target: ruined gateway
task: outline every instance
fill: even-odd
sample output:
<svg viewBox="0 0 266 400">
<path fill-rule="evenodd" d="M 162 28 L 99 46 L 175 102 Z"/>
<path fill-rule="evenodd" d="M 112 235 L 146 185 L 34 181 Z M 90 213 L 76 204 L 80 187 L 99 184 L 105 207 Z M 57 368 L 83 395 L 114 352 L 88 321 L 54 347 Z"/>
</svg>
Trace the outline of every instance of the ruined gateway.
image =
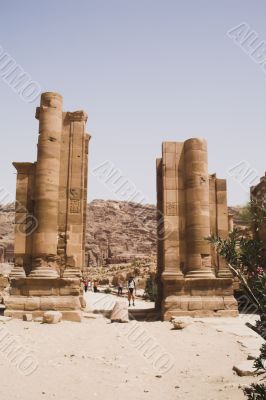
<svg viewBox="0 0 266 400">
<path fill-rule="evenodd" d="M 158 279 L 159 293 L 158 306 L 162 307 L 162 314 L 164 319 L 168 319 L 172 316 L 181 316 L 185 315 L 198 316 L 238 316 L 237 303 L 233 295 L 233 281 L 232 276 L 224 260 L 217 256 L 206 239 L 212 233 L 226 239 L 231 220 L 228 215 L 226 181 L 208 173 L 207 144 L 203 139 L 194 138 L 181 142 L 164 142 L 162 148 L 162 158 L 157 159 L 157 198 L 158 220 Z"/>
<path fill-rule="evenodd" d="M 34 316 L 41 316 L 46 310 L 58 310 L 62 312 L 64 319 L 81 321 L 81 307 L 84 303 L 82 298 L 81 281 L 81 273 L 84 263 L 86 210 L 87 200 L 87 184 L 88 146 L 90 137 L 85 130 L 87 115 L 84 111 L 68 112 L 62 112 L 62 97 L 58 93 L 42 93 L 40 105 L 36 111 L 36 117 L 39 121 L 39 133 L 37 163 L 14 163 L 17 173 L 15 236 L 15 265 L 11 275 L 11 296 L 6 301 L 6 307 L 5 316 L 22 317 L 25 312 L 31 312 Z"/>
<path fill-rule="evenodd" d="M 20 318 L 27 312 L 33 313 L 33 317 L 40 316 L 47 310 L 57 310 L 62 312 L 64 319 L 81 321 L 83 301 L 81 283 L 81 275 L 85 262 L 85 225 L 86 221 L 88 146 L 90 137 L 85 130 L 87 116 L 84 111 L 70 112 L 62 112 L 62 98 L 58 93 L 42 93 L 40 107 L 37 108 L 36 117 L 40 122 L 37 163 L 14 163 L 17 173 L 15 242 L 15 265 L 11 275 L 11 289 L 10 296 L 6 301 L 5 315 Z M 217 257 L 204 238 L 214 232 L 225 238 L 228 233 L 228 216 L 226 194 L 226 181 L 208 174 L 207 153 L 206 141 L 199 139 L 190 139 L 183 143 L 175 142 L 164 142 L 162 158 L 157 160 L 158 258 L 158 284 L 159 296 L 156 306 L 164 320 L 176 315 L 209 316 L 215 315 L 234 316 L 238 314 L 236 301 L 233 296 L 232 276 L 223 260 Z"/>
</svg>

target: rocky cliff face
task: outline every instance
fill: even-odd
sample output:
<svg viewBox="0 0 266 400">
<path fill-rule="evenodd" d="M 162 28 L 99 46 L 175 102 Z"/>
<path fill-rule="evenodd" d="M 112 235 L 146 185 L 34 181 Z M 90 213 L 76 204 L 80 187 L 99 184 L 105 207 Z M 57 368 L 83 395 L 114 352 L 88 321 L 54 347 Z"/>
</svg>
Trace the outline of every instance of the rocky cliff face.
<svg viewBox="0 0 266 400">
<path fill-rule="evenodd" d="M 86 237 L 86 248 L 87 260 L 90 266 L 102 266 L 107 258 L 110 263 L 117 262 L 126 262 L 135 258 L 144 258 L 156 255 L 156 210 L 154 205 L 143 205 L 132 203 L 115 201 L 93 200 L 88 206 Z M 14 240 L 14 204 L 9 205 L 0 205 L 0 253 L 1 251 L 1 246 L 12 248 Z"/>
<path fill-rule="evenodd" d="M 0 245 L 4 245 L 13 244 L 14 238 L 14 204 L 9 204 L 7 205 L 0 205 Z"/>
<path fill-rule="evenodd" d="M 87 265 L 91 267 L 102 266 L 105 262 L 117 264 L 121 262 L 125 263 L 135 258 L 145 259 L 156 256 L 156 207 L 153 205 L 141 205 L 137 203 L 133 203 L 116 201 L 95 200 L 88 204 L 88 210 L 86 236 L 86 243 Z M 1 247 L 8 248 L 8 255 L 12 252 L 14 237 L 14 204 L 9 205 L 0 205 L 0 259 L 1 257 Z M 230 207 L 229 212 L 233 214 L 236 226 L 241 227 L 240 207 Z"/>
<path fill-rule="evenodd" d="M 86 252 L 88 255 L 88 259 L 90 266 L 101 266 L 105 258 L 109 263 L 126 262 L 134 257 L 143 258 L 156 255 L 156 210 L 154 205 L 142 205 L 135 203 L 113 201 L 95 200 L 89 204 L 88 209 L 86 244 Z"/>
</svg>

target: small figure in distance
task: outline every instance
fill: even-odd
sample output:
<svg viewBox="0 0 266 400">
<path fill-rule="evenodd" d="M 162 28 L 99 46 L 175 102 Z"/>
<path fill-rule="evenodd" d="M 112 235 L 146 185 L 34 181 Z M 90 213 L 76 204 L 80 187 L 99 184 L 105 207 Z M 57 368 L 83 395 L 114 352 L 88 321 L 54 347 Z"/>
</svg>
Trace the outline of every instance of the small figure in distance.
<svg viewBox="0 0 266 400">
<path fill-rule="evenodd" d="M 131 298 L 133 302 L 133 306 L 135 306 L 135 302 L 134 304 L 135 299 L 134 290 L 136 294 L 136 285 L 133 277 L 131 276 L 128 281 L 128 296 L 129 306 L 131 306 Z"/>
<path fill-rule="evenodd" d="M 94 280 L 93 287 L 94 294 L 95 293 L 99 292 L 98 291 L 98 284 L 96 280 Z"/>
<path fill-rule="evenodd" d="M 85 294 L 87 292 L 88 288 L 88 280 L 86 279 L 85 278 L 83 282 Z"/>
<path fill-rule="evenodd" d="M 119 280 L 118 283 L 118 296 L 122 296 L 123 294 L 123 284 L 122 280 Z"/>
</svg>

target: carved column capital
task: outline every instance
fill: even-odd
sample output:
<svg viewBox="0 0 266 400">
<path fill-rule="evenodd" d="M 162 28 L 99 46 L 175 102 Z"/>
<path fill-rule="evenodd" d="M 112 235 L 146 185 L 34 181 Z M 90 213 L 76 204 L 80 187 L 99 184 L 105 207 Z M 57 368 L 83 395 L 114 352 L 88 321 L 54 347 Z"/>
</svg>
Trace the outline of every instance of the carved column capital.
<svg viewBox="0 0 266 400">
<path fill-rule="evenodd" d="M 86 124 L 88 117 L 88 116 L 86 112 L 82 110 L 78 111 L 72 112 L 67 112 L 66 117 L 69 121 L 84 121 Z"/>
</svg>

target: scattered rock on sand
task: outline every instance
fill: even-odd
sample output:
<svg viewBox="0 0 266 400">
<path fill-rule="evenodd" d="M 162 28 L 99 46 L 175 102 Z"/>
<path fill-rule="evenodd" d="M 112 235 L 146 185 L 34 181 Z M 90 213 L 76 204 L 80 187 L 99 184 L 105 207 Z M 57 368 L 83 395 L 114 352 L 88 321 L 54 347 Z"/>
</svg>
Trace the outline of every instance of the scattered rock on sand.
<svg viewBox="0 0 266 400">
<path fill-rule="evenodd" d="M 43 318 L 43 322 L 46 323 L 51 324 L 55 324 L 59 322 L 61 322 L 62 318 L 62 313 L 58 311 L 48 311 L 44 313 Z"/>
<path fill-rule="evenodd" d="M 254 362 L 253 360 L 248 360 L 234 366 L 233 369 L 239 376 L 251 376 L 256 375 L 256 370 L 253 366 Z"/>
<path fill-rule="evenodd" d="M 258 348 L 257 350 L 253 350 L 250 352 L 249 353 L 247 359 L 249 360 L 253 360 L 257 359 L 260 355 L 260 351 Z"/>
<path fill-rule="evenodd" d="M 129 322 L 128 311 L 128 307 L 126 302 L 122 301 L 118 302 L 116 302 L 112 311 L 111 318 L 110 316 L 111 322 Z"/>
<path fill-rule="evenodd" d="M 173 324 L 173 329 L 178 330 L 184 329 L 186 327 L 192 322 L 192 318 L 190 317 L 184 317 L 180 318 L 174 317 L 171 320 L 172 326 Z"/>
<path fill-rule="evenodd" d="M 27 313 L 23 315 L 23 321 L 25 321 L 29 322 L 33 320 L 32 314 L 28 313 Z"/>
</svg>

